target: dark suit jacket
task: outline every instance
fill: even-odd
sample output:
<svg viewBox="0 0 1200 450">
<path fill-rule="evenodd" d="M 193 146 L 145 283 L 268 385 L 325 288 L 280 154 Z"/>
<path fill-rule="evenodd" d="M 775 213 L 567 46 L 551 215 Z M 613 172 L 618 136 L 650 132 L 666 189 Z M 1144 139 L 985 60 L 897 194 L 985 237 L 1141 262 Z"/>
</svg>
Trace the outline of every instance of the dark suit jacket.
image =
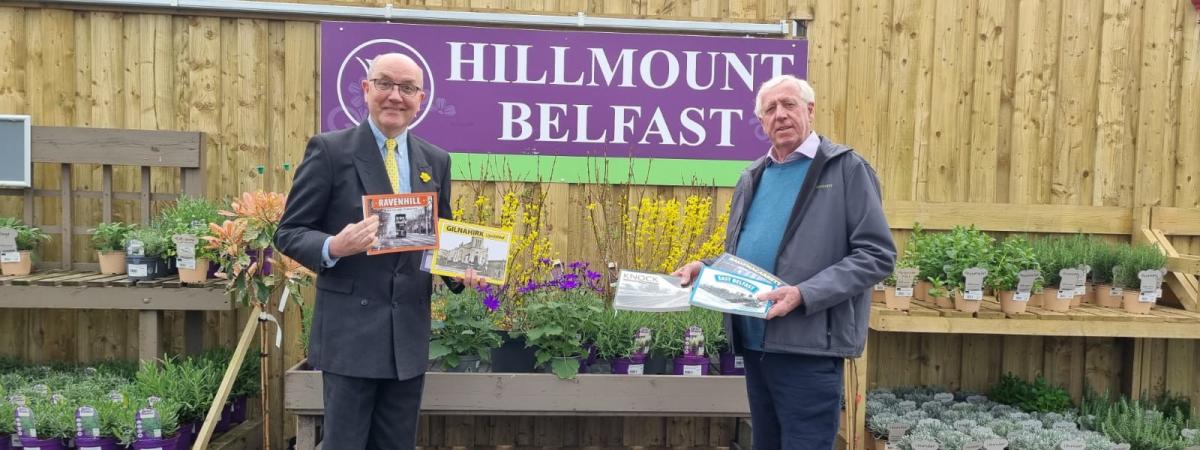
<svg viewBox="0 0 1200 450">
<path fill-rule="evenodd" d="M 364 254 L 343 257 L 331 268 L 321 267 L 322 246 L 327 237 L 336 234 L 349 224 L 363 220 L 361 197 L 367 194 L 384 194 L 392 192 L 379 149 L 366 121 L 354 128 L 321 134 L 310 139 L 302 163 L 298 166 L 282 220 L 276 236 L 276 245 L 285 254 L 317 273 L 317 298 L 309 345 L 309 362 L 316 368 L 342 375 L 366 378 L 408 379 L 423 374 L 427 366 L 430 329 L 430 302 L 433 276 L 420 270 L 422 252 L 407 252 L 368 256 Z M 447 152 L 409 132 L 408 136 L 412 192 L 438 192 L 438 215 L 444 218 L 450 218 L 450 158 Z M 424 171 L 432 177 L 427 183 L 419 177 Z M 457 293 L 462 285 L 446 280 Z"/>
</svg>

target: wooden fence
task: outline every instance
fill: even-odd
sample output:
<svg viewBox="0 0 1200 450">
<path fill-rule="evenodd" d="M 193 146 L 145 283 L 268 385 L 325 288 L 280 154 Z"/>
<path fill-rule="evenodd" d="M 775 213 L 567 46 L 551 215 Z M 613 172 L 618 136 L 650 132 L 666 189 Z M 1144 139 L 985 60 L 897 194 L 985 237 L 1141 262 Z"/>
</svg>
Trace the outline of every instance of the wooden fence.
<svg viewBox="0 0 1200 450">
<path fill-rule="evenodd" d="M 792 18 L 807 19 L 810 78 L 817 91 L 816 130 L 857 148 L 879 170 L 887 202 L 945 202 L 1130 207 L 1147 206 L 1200 207 L 1200 52 L 1200 34 L 1195 11 L 1187 0 L 965 0 L 633 0 L 446 0 L 442 1 L 310 0 L 316 3 L 561 14 L 768 22 Z M 199 131 L 207 134 L 206 195 L 217 200 L 255 189 L 285 191 L 302 153 L 306 139 L 317 130 L 317 23 L 312 18 L 207 16 L 115 8 L 67 10 L 36 3 L 6 2 L 0 6 L 0 113 L 33 115 L 34 125 Z M 1051 374 L 1055 380 L 1110 386 L 1131 383 L 1125 343 L 1106 339 L 954 337 L 942 341 L 915 335 L 885 344 L 917 350 L 916 367 L 896 376 L 969 387 L 993 378 L 995 370 Z M 37 360 L 136 357 L 135 315 L 123 312 L 4 311 L 0 313 L 0 351 Z M 546 184 L 555 245 L 564 258 L 590 255 L 591 233 L 579 208 L 582 185 Z M 1187 391 L 1200 355 L 1165 341 L 1146 341 L 1156 381 L 1138 382 L 1151 388 Z M 206 345 L 232 345 L 237 318 L 212 312 Z M 73 204 L 75 225 L 86 225 L 100 214 L 97 202 L 83 198 Z M 60 168 L 41 164 L 34 169 L 38 189 L 58 189 Z M 102 174 L 98 167 L 73 169 L 74 187 L 101 186 Z M 182 351 L 183 319 L 168 314 L 166 347 Z M 114 172 L 114 190 L 140 191 L 140 177 L 135 172 Z M 1180 252 L 1200 255 L 1200 237 L 1172 237 Z M 674 197 L 696 191 L 692 188 L 634 187 L 636 191 Z M 154 175 L 154 193 L 178 190 L 173 177 Z M 22 216 L 20 201 L 0 199 L 0 214 Z M 976 375 L 975 355 L 1003 363 Z M 281 358 L 289 364 L 302 356 L 291 338 Z M 293 314 L 285 323 L 285 332 L 297 336 L 299 321 Z M 89 258 L 86 243 L 76 239 L 74 256 Z M 35 208 L 57 210 L 56 200 L 38 200 Z M 551 426 L 537 418 L 519 431 Z M 1002 217 L 1005 207 L 972 212 Z M 1189 392 L 1200 401 L 1200 382 L 1193 381 Z M 648 428 L 667 430 L 666 418 Z M 716 197 L 727 200 L 730 191 L 721 188 Z"/>
</svg>

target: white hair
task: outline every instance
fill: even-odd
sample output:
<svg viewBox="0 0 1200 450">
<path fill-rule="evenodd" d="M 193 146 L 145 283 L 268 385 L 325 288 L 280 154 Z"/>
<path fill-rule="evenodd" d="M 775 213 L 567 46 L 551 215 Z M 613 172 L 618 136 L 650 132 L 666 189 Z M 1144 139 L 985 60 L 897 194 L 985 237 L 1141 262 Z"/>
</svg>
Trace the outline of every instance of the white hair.
<svg viewBox="0 0 1200 450">
<path fill-rule="evenodd" d="M 789 74 L 785 74 L 776 76 L 763 83 L 757 92 L 755 100 L 755 114 L 759 117 L 763 117 L 762 102 L 764 92 L 781 84 L 790 82 L 795 84 L 800 92 L 800 99 L 811 106 L 815 101 L 815 92 L 809 83 L 805 80 Z"/>
</svg>

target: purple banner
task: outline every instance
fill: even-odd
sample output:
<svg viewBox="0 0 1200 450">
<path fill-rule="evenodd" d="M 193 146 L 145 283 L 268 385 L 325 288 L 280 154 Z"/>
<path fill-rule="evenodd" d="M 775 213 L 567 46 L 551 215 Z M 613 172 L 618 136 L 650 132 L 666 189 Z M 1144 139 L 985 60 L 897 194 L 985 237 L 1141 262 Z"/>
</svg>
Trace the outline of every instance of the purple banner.
<svg viewBox="0 0 1200 450">
<path fill-rule="evenodd" d="M 397 52 L 411 56 L 424 68 L 426 98 L 411 130 L 451 152 L 532 155 L 638 157 L 720 160 L 752 160 L 764 154 L 770 145 L 754 114 L 754 94 L 761 83 L 780 73 L 806 77 L 807 41 L 782 39 L 540 30 L 323 21 L 321 39 L 321 131 L 329 131 L 358 125 L 367 115 L 361 87 L 372 58 L 382 53 Z"/>
</svg>

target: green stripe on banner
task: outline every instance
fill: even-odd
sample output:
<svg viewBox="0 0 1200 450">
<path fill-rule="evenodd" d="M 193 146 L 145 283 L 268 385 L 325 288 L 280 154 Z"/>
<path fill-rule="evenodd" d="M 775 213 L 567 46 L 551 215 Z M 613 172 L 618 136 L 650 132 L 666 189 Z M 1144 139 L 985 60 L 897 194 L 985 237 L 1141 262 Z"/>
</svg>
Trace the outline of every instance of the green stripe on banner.
<svg viewBox="0 0 1200 450">
<path fill-rule="evenodd" d="M 452 153 L 453 178 L 457 180 L 473 180 L 535 182 L 630 184 L 685 186 L 709 186 L 730 187 L 735 185 L 741 173 L 752 161 L 672 159 L 635 158 L 619 157 L 586 157 Z"/>
</svg>

